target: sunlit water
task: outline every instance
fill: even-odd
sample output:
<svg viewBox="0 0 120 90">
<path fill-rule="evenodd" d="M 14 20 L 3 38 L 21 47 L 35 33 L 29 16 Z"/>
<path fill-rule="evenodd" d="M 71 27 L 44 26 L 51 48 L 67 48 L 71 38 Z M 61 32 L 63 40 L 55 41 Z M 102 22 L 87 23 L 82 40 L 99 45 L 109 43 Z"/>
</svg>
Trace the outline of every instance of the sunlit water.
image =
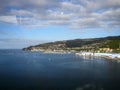
<svg viewBox="0 0 120 90">
<path fill-rule="evenodd" d="M 107 60 L 100 58 L 92 58 L 80 57 L 74 55 L 76 54 L 45 54 L 41 52 L 30 52 L 19 50 L 0 50 L 0 90 L 120 90 L 120 61 L 114 60 Z"/>
</svg>

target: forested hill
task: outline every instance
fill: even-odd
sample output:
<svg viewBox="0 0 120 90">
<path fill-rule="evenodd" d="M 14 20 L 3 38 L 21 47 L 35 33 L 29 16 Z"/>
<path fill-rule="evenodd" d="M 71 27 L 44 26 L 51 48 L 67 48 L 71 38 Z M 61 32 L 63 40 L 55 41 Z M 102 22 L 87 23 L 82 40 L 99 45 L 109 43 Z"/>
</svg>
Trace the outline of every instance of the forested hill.
<svg viewBox="0 0 120 90">
<path fill-rule="evenodd" d="M 111 37 L 98 38 L 82 39 L 69 40 L 63 41 L 59 41 L 47 43 L 41 44 L 35 46 L 31 46 L 23 49 L 24 50 L 39 50 L 37 51 L 42 50 L 52 50 L 50 51 L 55 50 L 89 50 L 93 49 L 106 48 L 115 49 L 119 49 L 120 47 L 120 36 L 109 36 Z"/>
</svg>

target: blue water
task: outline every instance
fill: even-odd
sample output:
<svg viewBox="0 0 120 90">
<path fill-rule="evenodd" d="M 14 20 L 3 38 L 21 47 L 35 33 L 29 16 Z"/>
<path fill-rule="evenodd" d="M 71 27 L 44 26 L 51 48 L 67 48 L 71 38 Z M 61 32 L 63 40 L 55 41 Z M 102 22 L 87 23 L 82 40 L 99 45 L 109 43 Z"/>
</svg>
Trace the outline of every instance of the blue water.
<svg viewBox="0 0 120 90">
<path fill-rule="evenodd" d="M 88 58 L 75 56 L 75 54 L 45 54 L 41 52 L 31 52 L 19 50 L 0 50 L 0 90 L 120 90 L 120 61 L 114 60 L 107 60 L 100 58 Z"/>
</svg>

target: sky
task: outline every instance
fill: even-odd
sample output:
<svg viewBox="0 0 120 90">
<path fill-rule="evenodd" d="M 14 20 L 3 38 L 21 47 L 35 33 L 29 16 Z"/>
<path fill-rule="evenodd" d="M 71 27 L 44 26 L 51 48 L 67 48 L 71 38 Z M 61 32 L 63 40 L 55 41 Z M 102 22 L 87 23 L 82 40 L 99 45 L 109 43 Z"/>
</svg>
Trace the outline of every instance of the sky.
<svg viewBox="0 0 120 90">
<path fill-rule="evenodd" d="M 0 49 L 17 49 L 27 47 L 33 45 L 49 42 L 52 42 L 62 40 L 78 39 L 89 38 L 95 38 L 111 36 L 120 36 L 120 0 L 0 0 Z"/>
</svg>

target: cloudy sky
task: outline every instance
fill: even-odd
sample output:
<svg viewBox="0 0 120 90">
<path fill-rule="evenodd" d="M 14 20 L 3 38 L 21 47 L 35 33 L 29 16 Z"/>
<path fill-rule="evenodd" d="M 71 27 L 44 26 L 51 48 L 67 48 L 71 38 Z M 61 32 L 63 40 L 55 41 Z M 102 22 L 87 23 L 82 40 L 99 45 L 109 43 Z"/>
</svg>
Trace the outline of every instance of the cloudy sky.
<svg viewBox="0 0 120 90">
<path fill-rule="evenodd" d="M 0 0 L 0 48 L 22 48 L 31 45 L 53 41 L 62 40 L 74 39 L 79 38 L 92 38 L 101 37 L 112 36 L 116 36 L 120 35 L 120 0 Z"/>
</svg>

